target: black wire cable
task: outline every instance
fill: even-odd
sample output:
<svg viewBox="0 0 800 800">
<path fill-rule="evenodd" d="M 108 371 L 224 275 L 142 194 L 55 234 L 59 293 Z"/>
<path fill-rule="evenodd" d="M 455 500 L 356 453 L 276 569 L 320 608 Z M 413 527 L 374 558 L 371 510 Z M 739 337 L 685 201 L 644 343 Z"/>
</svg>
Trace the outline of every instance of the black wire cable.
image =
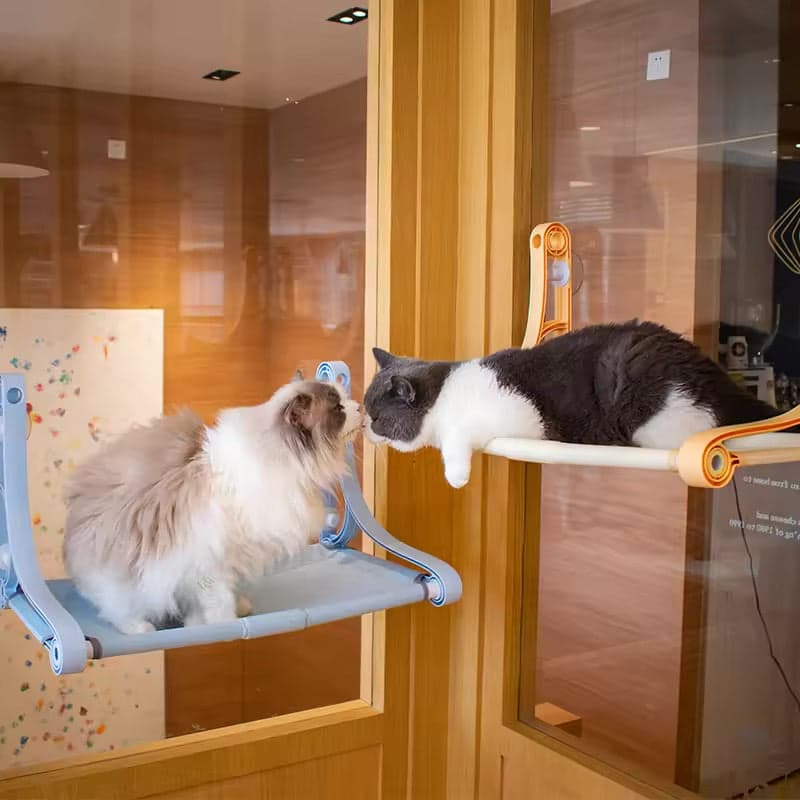
<svg viewBox="0 0 800 800">
<path fill-rule="evenodd" d="M 747 539 L 736 480 L 734 476 L 731 482 L 733 489 L 736 507 L 739 519 L 741 536 L 747 556 L 756 610 L 767 641 L 769 654 L 782 678 L 787 690 L 793 699 L 800 712 L 800 697 L 792 686 L 781 662 L 775 653 L 773 643 L 769 629 L 761 607 L 761 602 L 755 573 L 752 553 Z"/>
</svg>

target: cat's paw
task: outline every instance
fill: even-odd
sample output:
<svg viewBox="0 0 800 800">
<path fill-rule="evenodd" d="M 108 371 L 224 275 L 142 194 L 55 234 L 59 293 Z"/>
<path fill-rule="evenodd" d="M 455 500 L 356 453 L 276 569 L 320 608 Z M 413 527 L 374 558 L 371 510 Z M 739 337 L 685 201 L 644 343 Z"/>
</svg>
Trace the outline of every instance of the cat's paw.
<svg viewBox="0 0 800 800">
<path fill-rule="evenodd" d="M 231 610 L 220 608 L 207 608 L 205 609 L 193 611 L 186 615 L 184 622 L 184 627 L 188 627 L 228 622 L 236 620 L 239 617 Z"/>
<path fill-rule="evenodd" d="M 147 620 L 129 620 L 117 624 L 117 628 L 123 633 L 130 635 L 148 633 L 156 630 L 155 626 Z"/>
<path fill-rule="evenodd" d="M 470 476 L 470 463 L 445 464 L 445 477 L 448 483 L 454 488 L 458 489 L 462 488 L 468 483 Z"/>
<path fill-rule="evenodd" d="M 205 614 L 201 611 L 192 611 L 184 617 L 184 627 L 189 627 L 206 624 Z"/>
<path fill-rule="evenodd" d="M 443 442 L 441 451 L 446 481 L 454 488 L 459 489 L 465 486 L 469 481 L 471 468 L 472 450 L 469 443 L 459 436 L 446 437 Z"/>
<path fill-rule="evenodd" d="M 238 596 L 236 600 L 236 613 L 238 617 L 245 617 L 250 615 L 253 610 L 252 602 L 246 596 Z"/>
<path fill-rule="evenodd" d="M 204 617 L 205 624 L 211 624 L 228 622 L 233 621 L 238 619 L 235 607 L 232 614 L 230 610 L 221 608 L 210 608 L 205 610 Z"/>
</svg>

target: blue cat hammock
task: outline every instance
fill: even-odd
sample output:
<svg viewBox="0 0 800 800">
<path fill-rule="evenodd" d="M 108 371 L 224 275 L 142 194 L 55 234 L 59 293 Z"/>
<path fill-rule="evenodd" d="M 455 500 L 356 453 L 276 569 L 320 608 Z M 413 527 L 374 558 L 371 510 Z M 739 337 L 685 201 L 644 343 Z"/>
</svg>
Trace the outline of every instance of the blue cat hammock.
<svg viewBox="0 0 800 800">
<path fill-rule="evenodd" d="M 800 433 L 780 433 L 800 423 L 800 405 L 785 413 L 764 421 L 717 428 L 693 435 L 676 450 L 579 444 L 520 438 L 495 438 L 482 450 L 487 454 L 522 462 L 656 470 L 677 473 L 687 485 L 702 488 L 720 488 L 728 484 L 738 468 L 800 461 Z M 558 221 L 537 225 L 530 235 L 530 289 L 528 319 L 522 347 L 532 347 L 550 336 L 557 336 L 572 330 L 573 263 L 570 231 Z"/>
<path fill-rule="evenodd" d="M 335 496 L 325 494 L 326 524 L 317 543 L 245 589 L 254 609 L 249 616 L 223 623 L 167 628 L 140 634 L 123 634 L 99 617 L 93 605 L 79 595 L 70 579 L 45 580 L 38 565 L 29 512 L 26 446 L 26 407 L 23 375 L 0 374 L 0 491 L 0 608 L 11 608 L 48 652 L 52 671 L 59 675 L 83 671 L 88 660 L 158 650 L 273 635 L 395 607 L 426 601 L 438 607 L 458 601 L 463 587 L 458 573 L 444 561 L 404 544 L 381 527 L 369 511 L 355 475 L 352 445 L 348 445 L 349 474 L 340 482 L 345 504 L 344 518 L 340 527 Z M 387 552 L 406 563 L 401 564 L 348 547 L 358 529 Z M 343 362 L 323 362 L 316 373 L 319 379 L 341 382 L 349 392 L 349 371 Z"/>
</svg>

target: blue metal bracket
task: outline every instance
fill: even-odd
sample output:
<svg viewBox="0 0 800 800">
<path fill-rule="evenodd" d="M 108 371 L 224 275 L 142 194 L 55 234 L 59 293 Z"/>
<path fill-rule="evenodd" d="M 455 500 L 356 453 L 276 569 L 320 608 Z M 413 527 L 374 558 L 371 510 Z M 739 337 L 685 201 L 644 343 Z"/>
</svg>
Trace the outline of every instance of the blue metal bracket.
<svg viewBox="0 0 800 800">
<path fill-rule="evenodd" d="M 15 610 L 34 636 L 48 649 L 51 667 L 56 675 L 83 670 L 87 656 L 87 646 L 82 631 L 74 619 L 53 596 L 39 569 L 30 517 L 27 476 L 26 406 L 23 375 L 17 374 L 5 374 L 0 376 L 0 413 L 2 424 L 2 441 L 0 445 L 0 484 L 3 494 L 2 512 L 0 512 L 0 546 L 7 545 L 10 553 L 9 564 L 0 573 L 0 592 L 5 604 Z"/>
<path fill-rule="evenodd" d="M 326 509 L 326 517 L 325 526 L 320 535 L 320 543 L 328 549 L 345 548 L 359 530 L 347 504 L 345 504 L 344 520 L 340 526 L 338 503 L 335 495 L 325 492 L 323 496 Z M 341 384 L 349 397 L 351 388 L 351 378 L 349 369 L 346 363 L 341 361 L 326 361 L 320 363 L 317 368 L 316 375 L 317 380 Z M 355 474 L 355 460 L 352 444 L 348 443 L 346 447 L 346 458 L 350 473 Z"/>
<path fill-rule="evenodd" d="M 356 475 L 352 446 L 348 444 L 348 459 L 349 473 L 343 478 L 341 483 L 345 504 L 345 520 L 340 530 L 335 534 L 332 527 L 326 540 L 324 531 L 320 541 L 327 547 L 345 547 L 358 529 L 389 553 L 423 570 L 419 580 L 426 584 L 428 598 L 433 605 L 440 606 L 461 598 L 462 586 L 460 576 L 449 564 L 426 553 L 411 547 L 390 534 L 376 521 L 366 505 Z M 350 395 L 350 370 L 343 361 L 321 362 L 317 370 L 317 379 L 341 383 Z M 335 498 L 325 497 L 331 523 L 335 526 L 338 522 Z"/>
</svg>

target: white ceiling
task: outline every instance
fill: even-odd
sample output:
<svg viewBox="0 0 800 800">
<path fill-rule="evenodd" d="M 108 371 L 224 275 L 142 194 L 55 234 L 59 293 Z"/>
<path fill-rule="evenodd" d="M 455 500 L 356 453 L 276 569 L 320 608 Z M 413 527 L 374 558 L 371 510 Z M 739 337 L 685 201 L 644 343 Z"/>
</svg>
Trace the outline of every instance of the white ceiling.
<svg viewBox="0 0 800 800">
<path fill-rule="evenodd" d="M 284 104 L 287 97 L 298 100 L 365 76 L 367 68 L 367 22 L 349 26 L 327 22 L 327 17 L 357 3 L 343 0 L 0 0 L 0 80 L 253 107 L 272 108 Z M 242 74 L 224 83 L 200 79 L 204 74 L 216 68 L 238 69 Z"/>
</svg>

